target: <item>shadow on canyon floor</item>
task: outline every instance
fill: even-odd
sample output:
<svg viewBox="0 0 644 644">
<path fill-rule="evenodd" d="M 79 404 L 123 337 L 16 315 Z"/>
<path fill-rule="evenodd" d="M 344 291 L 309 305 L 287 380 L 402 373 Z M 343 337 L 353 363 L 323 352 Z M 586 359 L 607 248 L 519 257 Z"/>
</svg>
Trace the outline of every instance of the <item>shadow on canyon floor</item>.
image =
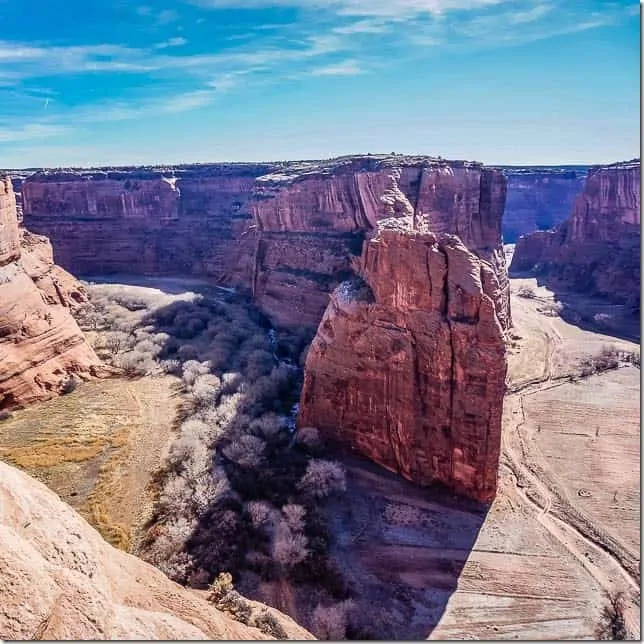
<svg viewBox="0 0 644 644">
<path fill-rule="evenodd" d="M 457 495 L 442 486 L 422 488 L 364 459 L 346 455 L 339 457 L 347 469 L 347 493 L 330 501 L 325 509 L 335 540 L 332 552 L 340 564 L 350 591 L 360 609 L 370 619 L 366 635 L 371 639 L 426 639 L 440 621 L 458 584 L 488 513 L 489 507 Z"/>
<path fill-rule="evenodd" d="M 509 275 L 513 279 L 535 279 L 538 286 L 547 288 L 554 294 L 554 300 L 560 303 L 562 307 L 559 315 L 565 321 L 584 330 L 599 334 L 611 336 L 623 340 L 639 343 L 641 336 L 640 311 L 632 306 L 612 302 L 607 299 L 573 291 L 557 280 L 546 275 L 540 275 L 529 272 L 514 272 Z"/>
</svg>

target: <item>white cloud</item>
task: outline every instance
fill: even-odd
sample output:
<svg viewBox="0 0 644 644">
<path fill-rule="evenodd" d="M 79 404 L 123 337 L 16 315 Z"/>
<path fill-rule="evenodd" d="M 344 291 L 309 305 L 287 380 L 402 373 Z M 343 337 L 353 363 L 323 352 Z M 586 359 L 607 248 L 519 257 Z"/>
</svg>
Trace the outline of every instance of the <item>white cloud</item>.
<svg viewBox="0 0 644 644">
<path fill-rule="evenodd" d="M 365 73 L 365 71 L 356 60 L 346 60 L 345 61 L 338 63 L 312 69 L 310 74 L 314 76 L 350 76 Z"/>
<path fill-rule="evenodd" d="M 188 40 L 183 37 L 174 37 L 165 41 L 158 43 L 153 46 L 154 49 L 165 49 L 171 47 L 175 47 L 182 46 L 188 44 Z"/>
<path fill-rule="evenodd" d="M 441 14 L 447 11 L 463 9 L 468 10 L 498 4 L 508 0 L 191 0 L 193 4 L 212 9 L 233 7 L 239 9 L 254 9 L 264 7 L 291 7 L 308 10 L 317 10 L 332 11 L 340 15 L 352 16 L 400 18 L 404 16 L 412 17 L 424 14 Z"/>
<path fill-rule="evenodd" d="M 59 125 L 35 123 L 14 127 L 0 127 L 0 142 L 19 142 L 33 140 L 38 140 L 62 135 L 69 132 L 69 128 Z"/>
</svg>

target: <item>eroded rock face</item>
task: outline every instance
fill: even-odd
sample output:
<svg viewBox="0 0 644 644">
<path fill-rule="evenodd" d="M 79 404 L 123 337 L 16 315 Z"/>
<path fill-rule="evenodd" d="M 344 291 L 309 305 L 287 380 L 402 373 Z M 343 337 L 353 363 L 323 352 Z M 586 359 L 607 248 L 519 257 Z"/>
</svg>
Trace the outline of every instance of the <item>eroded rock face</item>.
<svg viewBox="0 0 644 644">
<path fill-rule="evenodd" d="M 478 255 L 491 263 L 499 277 L 499 314 L 506 325 L 510 323 L 507 271 L 502 250 L 501 221 L 505 201 L 506 181 L 500 172 L 486 169 L 479 164 L 466 162 L 450 162 L 424 157 L 353 157 L 296 165 L 258 179 L 252 204 L 259 237 L 253 293 L 260 306 L 277 322 L 287 326 L 297 321 L 313 327 L 317 324 L 328 301 L 328 293 L 351 272 L 352 260 L 361 253 L 362 240 L 376 229 L 379 221 L 391 217 L 408 217 L 425 220 L 432 231 L 456 234 Z"/>
<path fill-rule="evenodd" d="M 157 275 L 199 275 L 250 290 L 261 308 L 279 325 L 317 327 L 332 289 L 351 273 L 351 261 L 360 254 L 364 237 L 375 229 L 379 219 L 411 215 L 427 217 L 432 230 L 457 234 L 473 252 L 494 264 L 504 296 L 505 317 L 509 320 L 507 281 L 500 277 L 506 273 L 500 229 L 507 186 L 501 172 L 483 168 L 480 164 L 419 157 L 375 156 L 344 157 L 332 160 L 259 165 L 237 164 L 74 173 L 37 173 L 22 183 L 25 217 L 28 227 L 52 239 L 60 265 L 78 274 L 98 274 L 124 272 Z"/>
<path fill-rule="evenodd" d="M 552 231 L 537 233 L 520 238 L 516 246 L 511 268 L 515 272 L 532 271 L 564 287 L 639 307 L 640 289 L 640 161 L 636 160 L 592 169 L 581 194 L 575 202 L 570 218 Z"/>
<path fill-rule="evenodd" d="M 0 462 L 0 626 L 0 638 L 4 640 L 37 639 L 178 639 L 249 640 L 272 639 L 256 628 L 246 626 L 214 608 L 205 598 L 205 593 L 184 588 L 171 581 L 154 567 L 109 545 L 92 527 L 48 488 L 20 471 Z M 291 639 L 313 639 L 310 634 L 278 611 L 266 607 Z"/>
<path fill-rule="evenodd" d="M 45 238 L 33 235 L 18 227 L 14 196 L 10 180 L 0 180 L 0 408 L 11 408 L 48 398 L 59 393 L 69 375 L 73 372 L 82 378 L 96 373 L 100 368 L 100 361 L 87 343 L 70 312 L 70 308 L 86 300 L 84 291 L 71 275 L 54 265 L 51 246 Z"/>
<path fill-rule="evenodd" d="M 254 239 L 246 233 L 251 220 L 248 204 L 255 178 L 268 170 L 268 166 L 239 164 L 235 166 L 196 167 L 189 171 L 128 169 L 111 172 L 43 172 L 28 177 L 22 184 L 23 202 L 26 224 L 33 231 L 47 235 L 55 246 L 57 261 L 66 269 L 80 275 L 123 273 L 153 275 L 206 276 L 231 284 L 248 283 L 251 268 L 248 262 L 253 255 Z"/>
<path fill-rule="evenodd" d="M 378 234 L 364 245 L 359 268 L 361 279 L 344 282 L 334 291 L 307 357 L 298 426 L 316 426 L 330 441 L 355 450 L 388 469 L 422 485 L 439 481 L 477 500 L 490 501 L 495 494 L 501 434 L 501 419 L 506 368 L 504 333 L 498 303 L 502 291 L 494 266 L 469 250 L 458 237 L 443 233 L 421 232 L 411 217 L 381 221 Z"/>
<path fill-rule="evenodd" d="M 534 167 L 502 168 L 508 180 L 507 200 L 503 220 L 503 235 L 505 243 L 515 243 L 520 236 L 542 230 L 552 229 L 569 217 L 575 200 L 582 191 L 589 168 L 581 165 L 573 167 Z"/>
</svg>

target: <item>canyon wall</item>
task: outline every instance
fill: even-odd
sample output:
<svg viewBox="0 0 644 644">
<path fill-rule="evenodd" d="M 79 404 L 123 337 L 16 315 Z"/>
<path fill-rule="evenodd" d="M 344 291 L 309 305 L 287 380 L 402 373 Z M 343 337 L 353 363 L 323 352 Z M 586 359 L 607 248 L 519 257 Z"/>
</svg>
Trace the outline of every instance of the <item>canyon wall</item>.
<svg viewBox="0 0 644 644">
<path fill-rule="evenodd" d="M 253 242 L 243 234 L 251 219 L 248 203 L 255 178 L 269 170 L 268 166 L 241 164 L 197 167 L 190 169 L 149 170 L 133 168 L 114 171 L 59 172 L 39 172 L 25 179 L 22 184 L 23 211 L 28 229 L 49 236 L 55 248 L 57 262 L 72 273 L 81 275 L 123 273 L 153 275 L 209 276 L 219 281 L 234 284 L 240 280 L 248 284 L 250 267 L 245 263 L 253 253 Z"/>
<path fill-rule="evenodd" d="M 181 587 L 152 566 L 111 546 L 83 519 L 46 486 L 7 464 L 0 463 L 0 640 L 93 640 L 100 639 L 143 640 L 259 640 L 274 639 L 258 628 L 247 626 L 215 608 L 206 598 L 206 593 Z M 255 616 L 268 613 L 290 639 L 305 640 L 314 638 L 289 618 L 276 610 L 252 601 L 247 601 Z"/>
<path fill-rule="evenodd" d="M 70 274 L 54 265 L 51 246 L 46 238 L 33 235 L 19 227 L 13 190 L 9 179 L 0 179 L 0 408 L 11 408 L 50 397 L 59 393 L 71 373 L 84 377 L 97 373 L 101 363 L 85 340 L 69 309 L 87 299 L 82 288 Z"/>
<path fill-rule="evenodd" d="M 638 308 L 640 299 L 640 161 L 635 160 L 594 168 L 590 171 L 582 193 L 575 202 L 570 217 L 553 231 L 539 232 L 519 238 L 510 269 L 515 272 L 531 271 L 547 280 L 554 288 L 566 288 L 603 297 Z"/>
<path fill-rule="evenodd" d="M 582 191 L 588 171 L 588 166 L 564 166 L 538 167 L 502 167 L 508 181 L 508 191 L 503 223 L 503 237 L 505 243 L 515 243 L 520 236 L 540 230 L 550 230 L 568 218 L 575 200 Z"/>
<path fill-rule="evenodd" d="M 353 450 L 421 485 L 439 482 L 481 501 L 489 501 L 495 496 L 501 437 L 501 423 L 506 369 L 505 346 L 502 317 L 504 310 L 498 303 L 503 291 L 494 266 L 469 250 L 457 236 L 442 233 L 434 234 L 426 219 L 419 223 L 413 216 L 379 221 L 378 233 L 364 245 L 357 276 L 335 289 L 307 356 L 298 423 L 300 427 L 314 426 L 333 443 Z"/>
<path fill-rule="evenodd" d="M 377 156 L 349 156 L 333 160 L 266 164 L 225 164 L 168 168 L 36 173 L 22 182 L 24 217 L 30 229 L 48 236 L 55 246 L 57 262 L 76 274 L 135 273 L 153 275 L 200 276 L 249 290 L 265 313 L 278 325 L 317 327 L 333 288 L 351 273 L 351 261 L 361 253 L 363 240 L 381 218 L 414 214 L 428 217 L 433 231 L 458 234 L 471 250 L 494 264 L 502 282 L 504 316 L 510 321 L 505 262 L 501 247 L 501 224 L 506 184 L 500 172 L 486 169 L 476 163 L 444 161 L 427 157 Z"/>
</svg>

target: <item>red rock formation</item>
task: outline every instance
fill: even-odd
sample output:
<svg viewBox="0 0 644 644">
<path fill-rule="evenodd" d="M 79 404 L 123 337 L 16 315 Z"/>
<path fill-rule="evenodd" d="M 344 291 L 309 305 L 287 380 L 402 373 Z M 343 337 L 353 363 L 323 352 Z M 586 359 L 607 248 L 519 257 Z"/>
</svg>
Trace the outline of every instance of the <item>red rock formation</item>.
<svg viewBox="0 0 644 644">
<path fill-rule="evenodd" d="M 533 271 L 548 280 L 554 286 L 568 288 L 639 306 L 640 284 L 640 164 L 638 160 L 591 169 L 583 191 L 575 202 L 571 217 L 553 231 L 537 233 L 520 238 L 516 246 L 511 268 L 514 272 Z"/>
<path fill-rule="evenodd" d="M 0 408 L 10 408 L 51 397 L 59 392 L 70 372 L 85 377 L 100 368 L 100 362 L 85 340 L 69 311 L 69 307 L 84 300 L 85 294 L 73 277 L 53 264 L 51 248 L 46 239 L 19 230 L 15 206 L 15 200 L 10 180 L 0 180 Z"/>
<path fill-rule="evenodd" d="M 498 314 L 504 326 L 510 325 L 509 296 L 505 259 L 502 251 L 501 222 L 505 198 L 506 182 L 500 172 L 485 169 L 478 163 L 450 162 L 424 157 L 347 157 L 324 162 L 302 163 L 259 178 L 251 204 L 258 231 L 258 251 L 256 256 L 253 294 L 262 309 L 280 325 L 316 325 L 328 300 L 328 292 L 350 273 L 352 258 L 359 254 L 362 240 L 384 218 L 409 216 L 426 220 L 431 230 L 459 235 L 469 249 L 492 264 L 499 280 Z"/>
<path fill-rule="evenodd" d="M 582 191 L 588 170 L 587 166 L 563 167 L 508 167 L 502 168 L 508 180 L 508 188 L 506 204 L 503 220 L 503 237 L 505 243 L 515 243 L 520 236 L 541 230 L 552 229 L 568 217 L 572 209 L 574 201 Z"/>
<path fill-rule="evenodd" d="M 171 581 L 154 567 L 109 545 L 92 527 L 48 488 L 20 471 L 0 462 L 0 627 L 0 638 L 4 640 L 81 640 L 112 639 L 259 640 L 274 639 L 257 628 L 247 626 L 215 608 L 206 598 L 207 593 L 184 588 Z M 247 602 L 256 617 L 267 611 L 291 639 L 314 639 L 309 633 L 278 611 L 253 601 Z"/>
<path fill-rule="evenodd" d="M 359 255 L 365 234 L 375 229 L 378 220 L 390 216 L 427 215 L 433 230 L 458 234 L 472 251 L 493 263 L 500 278 L 500 316 L 509 324 L 508 294 L 504 256 L 501 247 L 501 224 L 506 184 L 500 172 L 484 169 L 479 163 L 449 162 L 427 157 L 359 156 L 331 160 L 267 165 L 232 164 L 149 170 L 138 169 L 79 173 L 39 173 L 23 181 L 24 212 L 28 227 L 52 238 L 58 260 L 66 269 L 82 274 L 126 272 L 162 275 L 202 275 L 251 290 L 261 308 L 279 325 L 316 327 L 334 287 L 351 273 L 351 259 Z"/>
<path fill-rule="evenodd" d="M 25 222 L 31 230 L 47 235 L 55 247 L 57 260 L 64 268 L 81 275 L 120 273 L 155 275 L 209 276 L 230 284 L 249 284 L 254 246 L 254 238 L 245 232 L 251 222 L 248 205 L 255 177 L 267 171 L 268 166 L 239 165 L 198 166 L 188 170 L 176 169 L 147 171 L 135 168 L 118 171 L 58 172 L 36 173 L 22 182 Z"/>
<path fill-rule="evenodd" d="M 379 234 L 364 245 L 359 271 L 364 281 L 346 281 L 334 291 L 307 357 L 298 426 L 316 426 L 330 441 L 350 448 L 422 485 L 440 481 L 478 500 L 489 501 L 495 495 L 501 433 L 501 419 L 506 368 L 504 334 L 496 303 L 501 293 L 494 266 L 469 251 L 457 236 L 419 231 L 408 218 L 381 221 Z"/>
</svg>

